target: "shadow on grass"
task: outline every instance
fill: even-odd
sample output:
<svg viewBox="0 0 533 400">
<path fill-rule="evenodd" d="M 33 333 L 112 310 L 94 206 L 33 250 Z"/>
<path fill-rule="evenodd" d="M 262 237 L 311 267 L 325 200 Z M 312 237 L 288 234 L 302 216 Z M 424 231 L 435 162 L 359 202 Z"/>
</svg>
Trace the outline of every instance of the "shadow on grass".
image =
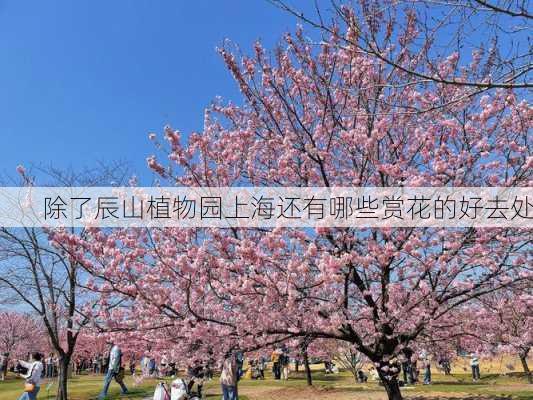
<svg viewBox="0 0 533 400">
<path fill-rule="evenodd" d="M 333 382 L 346 380 L 345 376 L 337 374 L 330 374 L 318 373 L 314 372 L 312 375 L 313 382 Z M 292 372 L 289 379 L 292 380 L 306 380 L 306 374 L 301 372 L 295 373 L 297 372 Z"/>
<path fill-rule="evenodd" d="M 136 399 L 153 398 L 153 389 L 149 388 L 130 388 L 127 394 L 122 394 L 119 392 L 111 392 L 107 394 L 106 400 L 132 399 Z M 95 400 L 98 398 L 98 394 L 89 397 L 89 400 Z"/>
<path fill-rule="evenodd" d="M 434 381 L 427 387 L 436 386 L 485 386 L 489 384 L 489 382 L 475 382 L 458 380 L 456 381 Z M 418 386 L 424 387 L 424 385 L 420 384 Z"/>
<path fill-rule="evenodd" d="M 214 394 L 208 394 L 203 396 L 202 399 L 213 400 L 215 399 L 220 400 L 222 397 L 222 393 L 218 393 Z M 239 400 L 249 400 L 249 398 L 247 396 L 239 395 Z"/>
<path fill-rule="evenodd" d="M 524 398 L 512 396 L 496 396 L 492 395 L 486 396 L 478 396 L 476 395 L 472 396 L 468 395 L 467 397 L 462 397 L 459 399 L 456 397 L 451 398 L 443 397 L 437 397 L 439 398 L 421 396 L 409 397 L 406 399 L 411 400 L 531 400 L 531 397 L 526 397 Z"/>
<path fill-rule="evenodd" d="M 337 390 L 339 389 L 343 391 L 343 392 L 354 393 L 364 392 L 369 391 L 373 391 L 378 390 L 378 389 L 377 385 L 376 388 L 361 387 L 353 386 L 348 386 L 350 387 L 346 387 L 338 388 L 333 387 L 331 388 Z"/>
</svg>

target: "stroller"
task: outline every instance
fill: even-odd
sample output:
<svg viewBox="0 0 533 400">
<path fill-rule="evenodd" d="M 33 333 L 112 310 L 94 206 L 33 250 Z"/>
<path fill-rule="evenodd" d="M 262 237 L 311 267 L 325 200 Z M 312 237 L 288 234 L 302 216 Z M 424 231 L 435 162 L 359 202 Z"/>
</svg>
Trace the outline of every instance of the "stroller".
<svg viewBox="0 0 533 400">
<path fill-rule="evenodd" d="M 171 389 L 170 400 L 201 400 L 197 393 L 193 392 L 192 388 L 195 382 L 194 379 L 176 378 L 171 384 Z"/>
</svg>

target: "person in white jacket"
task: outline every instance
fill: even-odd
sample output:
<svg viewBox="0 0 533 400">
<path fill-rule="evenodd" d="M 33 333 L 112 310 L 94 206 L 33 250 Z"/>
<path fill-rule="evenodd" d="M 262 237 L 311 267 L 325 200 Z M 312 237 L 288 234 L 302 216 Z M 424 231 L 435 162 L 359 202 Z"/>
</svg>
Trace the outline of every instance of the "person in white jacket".
<svg viewBox="0 0 533 400">
<path fill-rule="evenodd" d="M 109 359 L 108 370 L 104 378 L 104 385 L 102 390 L 99 396 L 99 399 L 102 400 L 106 398 L 110 383 L 114 379 L 121 386 L 122 394 L 128 393 L 128 390 L 123 381 L 123 369 L 121 372 L 122 364 L 122 353 L 120 348 L 118 345 L 110 343 L 112 346 L 110 353 Z"/>
<path fill-rule="evenodd" d="M 33 391 L 25 392 L 19 397 L 19 400 L 36 400 L 39 389 L 40 391 L 41 377 L 43 371 L 42 356 L 40 353 L 36 352 L 32 354 L 32 358 L 30 362 L 27 362 L 23 360 L 18 360 L 19 364 L 26 368 L 27 370 L 26 374 L 20 374 L 25 380 L 26 383 L 30 383 L 34 385 Z"/>
</svg>

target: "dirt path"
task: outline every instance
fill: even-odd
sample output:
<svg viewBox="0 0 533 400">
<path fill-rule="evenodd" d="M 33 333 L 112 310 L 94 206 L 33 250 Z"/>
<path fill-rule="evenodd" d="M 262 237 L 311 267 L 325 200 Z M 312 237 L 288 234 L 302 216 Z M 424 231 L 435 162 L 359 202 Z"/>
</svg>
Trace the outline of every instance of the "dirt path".
<svg viewBox="0 0 533 400">
<path fill-rule="evenodd" d="M 239 390 L 239 394 L 245 395 L 251 400 L 387 400 L 387 397 L 383 391 L 359 390 L 350 390 L 350 388 L 322 388 L 318 387 L 314 388 L 300 388 L 250 387 L 244 387 Z M 403 392 L 405 400 L 506 400 L 510 400 L 513 398 L 508 396 L 488 395 L 474 395 L 467 393 L 461 393 L 433 392 L 429 394 L 409 393 L 407 390 Z M 504 389 L 502 386 L 497 389 Z M 515 385 L 512 389 L 516 389 Z"/>
<path fill-rule="evenodd" d="M 365 391 L 352 391 L 340 389 L 308 388 L 244 388 L 238 392 L 244 394 L 251 400 L 364 400 L 386 400 L 385 394 L 381 392 Z"/>
</svg>

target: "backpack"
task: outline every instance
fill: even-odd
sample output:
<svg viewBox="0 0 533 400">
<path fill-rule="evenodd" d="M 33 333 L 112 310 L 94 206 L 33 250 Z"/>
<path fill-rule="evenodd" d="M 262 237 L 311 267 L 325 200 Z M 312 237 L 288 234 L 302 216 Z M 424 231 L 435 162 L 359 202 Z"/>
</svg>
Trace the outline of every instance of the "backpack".
<svg viewBox="0 0 533 400">
<path fill-rule="evenodd" d="M 164 382 L 160 382 L 156 387 L 153 398 L 153 400 L 170 400 L 170 396 L 168 391 L 167 386 Z"/>
</svg>

